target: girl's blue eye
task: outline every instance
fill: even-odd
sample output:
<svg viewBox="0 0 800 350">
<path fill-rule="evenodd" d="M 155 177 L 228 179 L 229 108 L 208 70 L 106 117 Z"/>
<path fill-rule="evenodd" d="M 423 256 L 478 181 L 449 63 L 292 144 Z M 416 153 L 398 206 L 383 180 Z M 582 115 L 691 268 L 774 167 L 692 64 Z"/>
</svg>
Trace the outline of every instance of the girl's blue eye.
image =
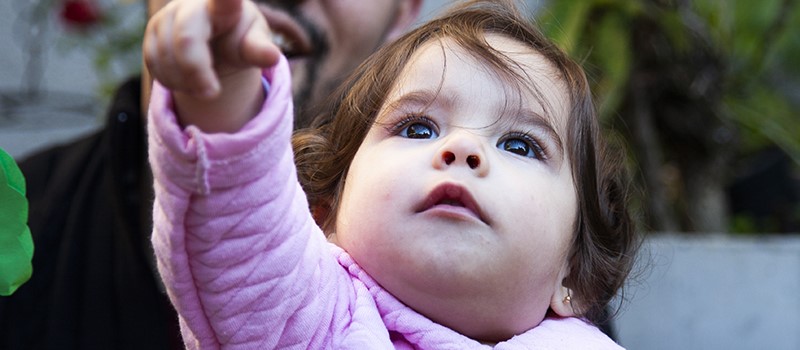
<svg viewBox="0 0 800 350">
<path fill-rule="evenodd" d="M 544 152 L 537 142 L 528 136 L 512 136 L 501 140 L 498 142 L 497 147 L 502 150 L 509 152 L 525 157 L 539 159 L 544 159 Z"/>
<path fill-rule="evenodd" d="M 437 132 L 433 128 L 433 127 L 425 123 L 419 122 L 413 122 L 408 124 L 400 130 L 400 136 L 412 139 L 430 139 L 438 137 Z"/>
</svg>

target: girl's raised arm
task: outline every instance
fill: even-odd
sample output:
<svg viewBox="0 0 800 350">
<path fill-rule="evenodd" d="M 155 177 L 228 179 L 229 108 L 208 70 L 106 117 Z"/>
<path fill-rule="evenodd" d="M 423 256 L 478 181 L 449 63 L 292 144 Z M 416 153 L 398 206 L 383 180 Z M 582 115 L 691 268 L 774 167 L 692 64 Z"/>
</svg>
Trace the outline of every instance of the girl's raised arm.
<svg viewBox="0 0 800 350">
<path fill-rule="evenodd" d="M 154 179 L 153 230 L 152 241 L 160 274 L 172 302 L 180 316 L 182 334 L 188 348 L 210 349 L 331 348 L 334 339 L 327 335 L 333 322 L 349 314 L 347 299 L 353 287 L 332 255 L 323 235 L 311 217 L 305 195 L 297 180 L 291 146 L 293 107 L 289 64 L 270 41 L 265 21 L 253 2 L 240 0 L 174 0 L 150 21 L 145 40 L 145 57 L 156 80 L 150 104 L 148 128 L 149 156 Z M 271 84 L 266 98 L 262 84 L 262 75 Z"/>
<path fill-rule="evenodd" d="M 261 86 L 260 69 L 275 65 L 281 52 L 271 41 L 271 34 L 266 21 L 252 2 L 240 0 L 177 0 L 170 3 L 152 17 L 147 26 L 143 47 L 145 62 L 153 77 L 173 93 L 176 113 L 182 126 L 194 125 L 208 133 L 237 131 L 256 114 L 264 100 L 264 92 Z"/>
</svg>

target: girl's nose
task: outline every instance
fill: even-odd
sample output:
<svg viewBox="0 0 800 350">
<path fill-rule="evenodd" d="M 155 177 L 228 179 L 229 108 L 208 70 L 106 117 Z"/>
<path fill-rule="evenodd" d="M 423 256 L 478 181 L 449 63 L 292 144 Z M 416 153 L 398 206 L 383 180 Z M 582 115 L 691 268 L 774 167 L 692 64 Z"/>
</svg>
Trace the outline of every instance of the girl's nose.
<svg viewBox="0 0 800 350">
<path fill-rule="evenodd" d="M 484 176 L 488 174 L 489 166 L 482 142 L 477 136 L 464 132 L 457 132 L 459 133 L 447 136 L 444 142 L 437 152 L 434 157 L 434 167 L 440 170 L 444 170 L 450 167 L 460 166 L 464 166 L 471 170 L 475 171 L 478 176 Z"/>
</svg>

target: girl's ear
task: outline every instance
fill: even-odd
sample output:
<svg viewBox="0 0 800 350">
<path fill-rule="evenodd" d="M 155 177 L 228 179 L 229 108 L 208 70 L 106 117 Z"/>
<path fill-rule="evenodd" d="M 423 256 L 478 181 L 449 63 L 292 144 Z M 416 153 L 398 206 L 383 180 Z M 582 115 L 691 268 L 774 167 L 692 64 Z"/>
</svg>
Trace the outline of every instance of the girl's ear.
<svg viewBox="0 0 800 350">
<path fill-rule="evenodd" d="M 330 212 L 330 206 L 326 203 L 319 204 L 314 204 L 310 206 L 310 210 L 312 215 L 318 227 L 323 227 L 324 224 Z"/>
<path fill-rule="evenodd" d="M 562 317 L 573 317 L 577 315 L 578 301 L 573 297 L 571 289 L 564 284 L 569 271 L 569 264 L 565 263 L 559 275 L 559 282 L 554 291 L 550 303 L 550 308 L 558 315 Z"/>
</svg>

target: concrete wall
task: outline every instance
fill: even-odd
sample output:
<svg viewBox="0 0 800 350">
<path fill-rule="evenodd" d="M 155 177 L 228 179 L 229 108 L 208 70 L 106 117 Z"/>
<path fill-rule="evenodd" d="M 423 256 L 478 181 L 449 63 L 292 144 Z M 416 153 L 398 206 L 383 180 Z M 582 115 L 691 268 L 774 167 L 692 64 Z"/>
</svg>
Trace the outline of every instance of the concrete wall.
<svg viewBox="0 0 800 350">
<path fill-rule="evenodd" d="M 423 4 L 421 20 L 424 20 L 436 15 L 443 10 L 447 8 L 448 4 L 449 5 L 459 0 L 424 0 Z M 543 1 L 541 0 L 524 0 L 524 4 L 529 8 L 527 10 L 533 11 L 537 9 Z"/>
<path fill-rule="evenodd" d="M 61 33 L 55 16 L 40 19 L 38 24 L 33 25 L 26 13 L 37 1 L 0 0 L 0 109 L 0 147 L 18 158 L 50 144 L 64 142 L 99 127 L 98 118 L 105 102 L 97 99 L 97 80 L 89 55 L 78 51 L 68 51 L 59 46 Z M 24 93 L 28 87 L 39 87 L 40 95 L 30 96 Z"/>
<path fill-rule="evenodd" d="M 620 343 L 629 349 L 703 349 L 707 350 L 762 349 L 800 349 L 800 235 L 750 237 L 717 235 L 692 236 L 659 234 L 650 236 L 643 247 L 641 276 L 631 281 L 626 296 L 629 300 L 616 323 Z"/>
</svg>

